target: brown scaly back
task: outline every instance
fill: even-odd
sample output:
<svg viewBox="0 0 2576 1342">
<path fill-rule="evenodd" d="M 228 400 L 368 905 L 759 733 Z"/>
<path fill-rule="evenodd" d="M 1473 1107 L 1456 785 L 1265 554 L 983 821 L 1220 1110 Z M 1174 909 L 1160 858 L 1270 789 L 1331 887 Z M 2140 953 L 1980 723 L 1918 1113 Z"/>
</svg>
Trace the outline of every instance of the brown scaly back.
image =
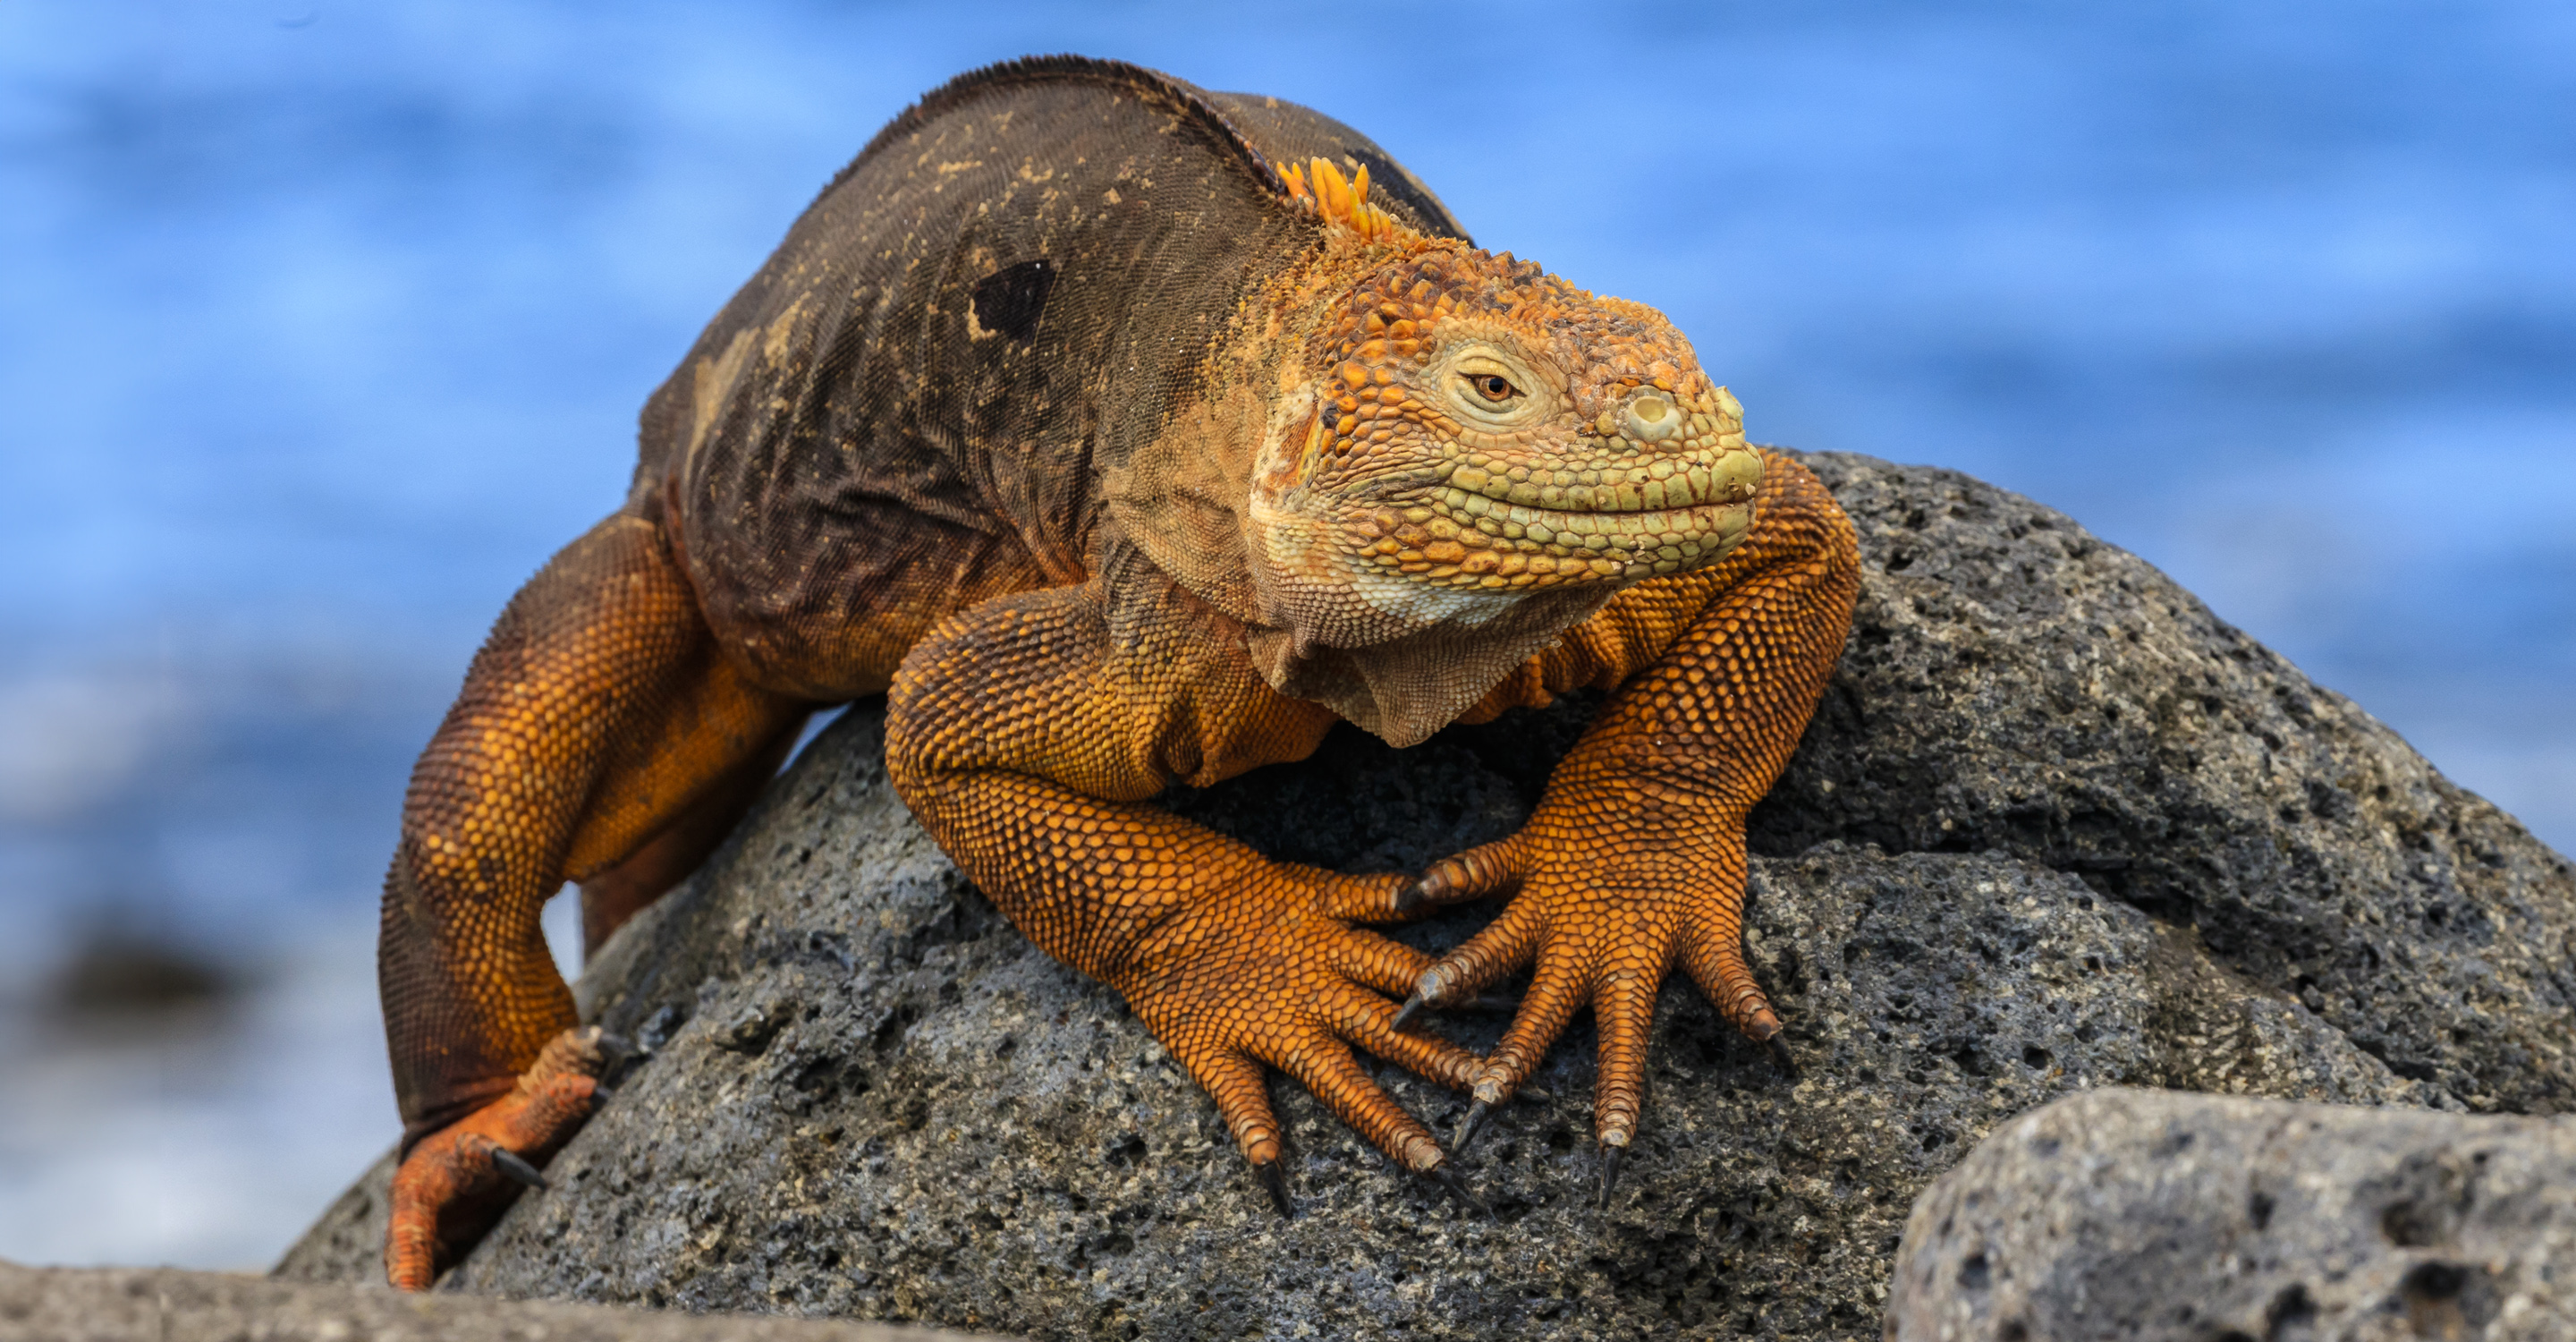
<svg viewBox="0 0 2576 1342">
<path fill-rule="evenodd" d="M 1008 63 L 952 80 L 894 119 L 809 207 L 772 258 L 719 315 L 646 410 L 637 496 L 668 490 L 690 576 L 716 632 L 763 682 L 821 700 L 874 692 L 957 594 L 1080 581 L 1094 569 L 1099 481 L 1194 405 L 1208 355 L 1232 330 L 1247 297 L 1318 251 L 1326 232 L 1271 165 L 1283 154 L 1342 154 L 1360 169 L 1388 161 L 1374 143 L 1314 112 L 1270 100 L 1211 93 L 1134 65 L 1055 56 Z M 1400 167 L 1370 174 L 1395 186 L 1381 207 L 1410 228 L 1436 232 L 1455 223 Z"/>
</svg>

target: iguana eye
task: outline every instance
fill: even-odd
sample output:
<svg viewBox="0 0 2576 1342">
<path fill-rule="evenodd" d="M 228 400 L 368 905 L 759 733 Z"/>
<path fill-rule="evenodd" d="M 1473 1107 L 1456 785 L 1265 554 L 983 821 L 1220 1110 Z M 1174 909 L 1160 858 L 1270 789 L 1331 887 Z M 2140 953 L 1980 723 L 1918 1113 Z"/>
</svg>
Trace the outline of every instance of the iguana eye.
<svg viewBox="0 0 2576 1342">
<path fill-rule="evenodd" d="M 1547 418 L 1554 404 L 1552 372 L 1509 350 L 1485 341 L 1472 341 L 1447 353 L 1439 379 L 1440 397 L 1463 422 L 1482 431 L 1517 431 Z"/>
</svg>

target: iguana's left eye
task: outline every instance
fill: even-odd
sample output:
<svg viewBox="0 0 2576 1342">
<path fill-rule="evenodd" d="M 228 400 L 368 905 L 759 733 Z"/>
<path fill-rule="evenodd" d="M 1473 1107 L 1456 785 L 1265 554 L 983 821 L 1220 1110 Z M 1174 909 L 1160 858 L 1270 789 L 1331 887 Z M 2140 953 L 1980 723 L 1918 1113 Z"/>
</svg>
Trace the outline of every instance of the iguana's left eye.
<svg viewBox="0 0 2576 1342">
<path fill-rule="evenodd" d="M 1475 391 L 1486 400 L 1499 405 L 1521 395 L 1521 391 L 1502 375 L 1490 372 L 1469 375 L 1467 380 Z"/>
</svg>

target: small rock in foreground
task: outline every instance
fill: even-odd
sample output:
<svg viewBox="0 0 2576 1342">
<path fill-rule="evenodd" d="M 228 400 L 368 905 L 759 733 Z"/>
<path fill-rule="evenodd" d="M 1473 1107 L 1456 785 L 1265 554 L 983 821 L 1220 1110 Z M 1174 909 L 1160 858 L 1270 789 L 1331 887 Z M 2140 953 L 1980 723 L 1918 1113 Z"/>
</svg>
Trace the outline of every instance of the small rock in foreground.
<svg viewBox="0 0 2576 1342">
<path fill-rule="evenodd" d="M 2347 1342 L 2426 1338 L 2561 1339 L 2576 1336 L 2576 1122 L 2108 1089 L 2067 1097 L 1999 1129 L 1919 1199 L 1905 1229 L 1884 1336 L 1891 1342 L 2119 1337 L 2126 1342 L 2199 1342 L 2231 1338 Z"/>
<path fill-rule="evenodd" d="M 512 1302 L 456 1296 L 404 1296 L 380 1287 L 285 1282 L 225 1273 L 161 1269 L 24 1268 L 0 1261 L 0 1342 L 346 1342 L 353 1338 L 377 1342 L 972 1342 L 971 1335 L 876 1324 L 637 1311 L 603 1306 Z"/>
</svg>

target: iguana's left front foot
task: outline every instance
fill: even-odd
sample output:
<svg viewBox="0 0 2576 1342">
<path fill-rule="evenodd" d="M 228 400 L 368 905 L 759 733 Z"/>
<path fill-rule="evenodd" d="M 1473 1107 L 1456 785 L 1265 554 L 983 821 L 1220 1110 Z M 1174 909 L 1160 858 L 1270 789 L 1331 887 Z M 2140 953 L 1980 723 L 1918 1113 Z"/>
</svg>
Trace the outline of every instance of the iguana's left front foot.
<svg viewBox="0 0 2576 1342">
<path fill-rule="evenodd" d="M 1635 1135 L 1643 1098 L 1647 1049 L 1660 982 L 1676 957 L 1726 1018 L 1756 1042 L 1774 1041 L 1781 1023 L 1745 965 L 1740 939 L 1745 860 L 1741 828 L 1699 826 L 1696 833 L 1661 833 L 1640 814 L 1549 815 L 1545 807 L 1519 835 L 1442 860 L 1422 879 L 1425 898 L 1440 904 L 1518 890 L 1503 916 L 1422 972 L 1409 1005 L 1463 1005 L 1483 989 L 1535 962 L 1535 974 L 1515 1021 L 1467 1083 L 1475 1102 L 1459 1130 L 1456 1148 L 1462 1151 L 1487 1113 L 1520 1089 L 1580 1007 L 1593 1007 L 1598 1035 L 1595 1129 L 1603 1154 L 1601 1198 L 1608 1199 L 1620 1154 Z"/>
</svg>

